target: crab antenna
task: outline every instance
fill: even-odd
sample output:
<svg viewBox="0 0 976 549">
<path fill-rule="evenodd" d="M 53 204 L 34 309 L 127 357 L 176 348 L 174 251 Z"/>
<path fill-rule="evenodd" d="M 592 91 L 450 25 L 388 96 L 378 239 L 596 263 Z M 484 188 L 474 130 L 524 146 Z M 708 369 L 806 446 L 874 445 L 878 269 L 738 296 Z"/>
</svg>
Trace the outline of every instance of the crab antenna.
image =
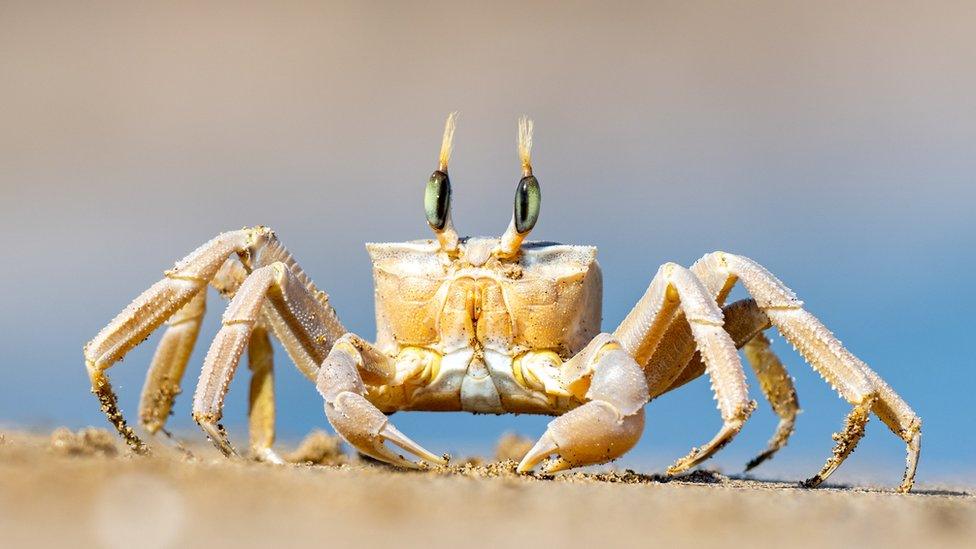
<svg viewBox="0 0 976 549">
<path fill-rule="evenodd" d="M 454 111 L 449 114 L 445 124 L 439 158 L 439 171 L 447 172 L 449 162 L 453 149 L 453 139 L 455 131 L 458 112 Z"/>
<path fill-rule="evenodd" d="M 533 127 L 533 121 L 523 114 L 518 120 L 518 152 L 521 164 L 523 176 L 527 176 L 532 175 L 531 155 Z"/>
</svg>

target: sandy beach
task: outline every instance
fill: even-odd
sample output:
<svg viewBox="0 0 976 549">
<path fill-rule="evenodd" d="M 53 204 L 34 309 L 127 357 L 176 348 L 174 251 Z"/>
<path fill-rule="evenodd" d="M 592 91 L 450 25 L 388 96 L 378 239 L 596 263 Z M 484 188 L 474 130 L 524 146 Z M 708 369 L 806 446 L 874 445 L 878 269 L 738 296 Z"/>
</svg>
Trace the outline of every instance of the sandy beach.
<svg viewBox="0 0 976 549">
<path fill-rule="evenodd" d="M 609 468 L 606 472 L 527 477 L 514 474 L 514 460 L 471 460 L 433 471 L 399 471 L 339 453 L 334 440 L 319 434 L 287 456 L 303 465 L 272 466 L 243 460 L 226 460 L 202 445 L 189 448 L 193 458 L 175 449 L 159 449 L 150 457 L 129 456 L 107 431 L 93 430 L 85 436 L 63 430 L 52 434 L 6 433 L 0 448 L 0 534 L 3 547 L 171 547 L 330 546 L 353 547 L 401 546 L 478 547 L 501 546 L 551 547 L 744 546 L 823 546 L 950 547 L 970 544 L 976 535 L 976 496 L 968 489 L 921 490 L 905 496 L 886 488 L 831 486 L 814 490 L 801 489 L 791 482 L 742 480 L 703 470 L 672 480 Z"/>
</svg>

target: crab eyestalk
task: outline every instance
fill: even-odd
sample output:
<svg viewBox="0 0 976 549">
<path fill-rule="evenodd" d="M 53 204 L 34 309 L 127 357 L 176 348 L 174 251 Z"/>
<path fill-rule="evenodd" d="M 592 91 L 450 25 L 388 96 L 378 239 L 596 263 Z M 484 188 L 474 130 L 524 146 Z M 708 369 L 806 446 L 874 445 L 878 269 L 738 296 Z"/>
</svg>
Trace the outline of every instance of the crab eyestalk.
<svg viewBox="0 0 976 549">
<path fill-rule="evenodd" d="M 533 122 L 525 116 L 519 118 L 518 141 L 518 152 L 521 164 L 522 177 L 517 185 L 514 202 L 513 217 L 499 244 L 494 251 L 494 255 L 501 258 L 511 258 L 518 255 L 521 244 L 538 221 L 541 205 L 541 192 L 539 182 L 533 174 L 531 162 L 531 157 Z"/>
<path fill-rule="evenodd" d="M 451 220 L 450 211 L 451 188 L 450 179 L 448 175 L 448 166 L 453 146 L 453 137 L 456 124 L 457 112 L 453 112 L 448 116 L 445 126 L 439 158 L 438 169 L 433 172 L 428 181 L 425 191 L 424 204 L 427 221 L 436 236 L 443 251 L 449 253 L 456 253 L 459 238 Z"/>
</svg>

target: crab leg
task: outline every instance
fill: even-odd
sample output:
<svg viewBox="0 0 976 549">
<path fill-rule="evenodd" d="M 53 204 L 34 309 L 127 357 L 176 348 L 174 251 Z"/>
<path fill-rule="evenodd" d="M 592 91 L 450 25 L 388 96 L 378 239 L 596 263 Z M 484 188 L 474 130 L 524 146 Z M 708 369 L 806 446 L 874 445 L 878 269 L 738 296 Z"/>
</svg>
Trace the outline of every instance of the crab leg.
<svg viewBox="0 0 976 549">
<path fill-rule="evenodd" d="M 819 473 L 805 482 L 809 486 L 816 486 L 828 477 L 847 457 L 863 434 L 869 411 L 873 412 L 900 438 L 907 443 L 906 471 L 899 489 L 906 492 L 912 488 L 920 447 L 921 420 L 902 398 L 865 364 L 848 351 L 818 319 L 802 308 L 802 304 L 790 290 L 764 268 L 750 259 L 716 251 L 701 258 L 691 269 L 711 288 L 730 288 L 740 279 L 762 310 L 787 341 L 794 345 L 811 366 L 853 407 L 846 419 L 843 431 L 835 435 L 836 445 L 832 455 Z"/>
<path fill-rule="evenodd" d="M 773 437 L 769 441 L 766 449 L 746 464 L 745 470 L 749 471 L 770 458 L 785 445 L 794 431 L 796 416 L 799 411 L 799 405 L 792 379 L 779 359 L 770 347 L 771 343 L 765 335 L 761 333 L 751 339 L 743 348 L 745 356 L 756 374 L 763 392 L 772 407 L 774 412 L 780 419 Z"/>
<path fill-rule="evenodd" d="M 261 322 L 254 327 L 248 342 L 248 365 L 252 374 L 249 390 L 249 439 L 251 455 L 261 461 L 279 464 L 285 463 L 272 449 L 275 439 L 275 412 L 273 362 L 273 352 L 267 328 Z"/>
<path fill-rule="evenodd" d="M 153 357 L 142 392 L 139 407 L 140 422 L 151 435 L 164 428 L 169 416 L 176 396 L 180 393 L 181 381 L 198 335 L 206 307 L 206 290 L 201 290 L 182 308 L 166 321 L 167 327 Z"/>
<path fill-rule="evenodd" d="M 446 457 L 436 456 L 398 431 L 385 415 L 364 397 L 367 392 L 366 383 L 375 384 L 392 381 L 397 371 L 391 359 L 351 332 L 343 336 L 336 342 L 319 371 L 316 385 L 325 402 L 324 408 L 331 425 L 348 443 L 364 454 L 390 464 L 410 468 L 419 468 L 418 464 L 392 451 L 384 442 L 388 441 L 430 463 L 445 465 L 447 461 Z"/>
<path fill-rule="evenodd" d="M 266 347 L 261 335 L 263 318 L 274 318 L 276 332 L 289 354 L 297 364 L 314 364 L 322 361 L 338 337 L 330 317 L 335 312 L 324 306 L 290 268 L 282 261 L 254 270 L 245 280 L 224 313 L 222 327 L 215 338 L 207 354 L 193 401 L 193 417 L 222 453 L 232 456 L 235 452 L 218 422 L 221 418 L 224 399 L 245 347 L 250 343 Z M 255 348 L 251 356 L 256 362 L 257 385 L 252 387 L 252 401 L 257 405 L 253 421 L 268 425 L 267 408 L 271 402 L 270 392 L 263 396 L 270 371 L 262 372 L 261 362 L 270 357 L 269 349 Z"/>
<path fill-rule="evenodd" d="M 517 470 L 523 473 L 528 472 L 549 455 L 558 454 L 557 458 L 547 465 L 544 472 L 552 473 L 575 467 L 608 462 L 621 456 L 638 442 L 644 427 L 644 406 L 649 398 L 643 372 L 640 367 L 610 334 L 600 334 L 579 353 L 564 365 L 561 373 L 565 386 L 585 403 L 550 422 L 546 431 L 519 463 Z"/>
<path fill-rule="evenodd" d="M 194 297 L 204 292 L 208 281 L 224 293 L 232 293 L 249 270 L 278 261 L 284 262 L 327 312 L 325 319 L 328 327 L 339 335 L 345 332 L 328 302 L 326 294 L 317 290 L 286 249 L 280 244 L 272 231 L 263 226 L 220 234 L 188 255 L 165 273 L 165 278 L 147 289 L 120 313 L 85 346 L 84 356 L 93 391 L 111 423 L 136 453 L 146 453 L 149 449 L 127 424 L 118 406 L 117 399 L 106 372 L 129 351 L 145 339 L 166 320 L 176 315 L 156 354 L 152 370 L 144 388 L 140 415 L 151 432 L 162 428 L 177 390 L 178 372 L 184 368 L 192 345 L 191 333 L 199 322 L 197 305 L 189 305 Z M 298 364 L 312 378 L 318 363 L 310 361 Z M 281 323 L 279 318 L 269 318 L 272 328 Z M 235 260 L 227 261 L 236 255 L 242 259 L 243 266 Z M 204 297 L 199 298 L 201 315 Z"/>
<path fill-rule="evenodd" d="M 248 344 L 248 365 L 251 372 L 248 415 L 249 419 L 249 433 L 250 455 L 259 461 L 281 464 L 285 461 L 272 450 L 275 439 L 275 411 L 273 365 L 273 351 L 266 319 L 255 326 Z M 249 274 L 240 262 L 232 259 L 227 261 L 210 284 L 231 300 Z"/>
<path fill-rule="evenodd" d="M 181 384 L 185 369 L 195 345 L 206 309 L 206 290 L 201 290 L 189 302 L 166 321 L 167 327 L 158 345 L 149 368 L 140 399 L 139 412 L 141 425 L 149 434 L 155 434 L 164 428 L 169 417 L 176 396 L 181 393 Z M 248 274 L 245 269 L 235 257 L 226 260 L 209 283 L 225 296 L 232 297 Z"/>
<path fill-rule="evenodd" d="M 127 443 L 136 453 L 146 453 L 148 449 L 143 442 L 127 424 L 118 406 L 116 395 L 105 372 L 128 352 L 146 338 L 168 318 L 186 305 L 196 295 L 203 290 L 229 256 L 248 247 L 250 234 L 244 230 L 231 233 L 224 233 L 197 249 L 166 272 L 166 277 L 146 290 L 120 313 L 85 346 L 84 354 L 93 392 L 99 400 L 109 420 Z"/>
<path fill-rule="evenodd" d="M 669 262 L 661 267 L 644 295 L 614 333 L 624 349 L 640 363 L 651 356 L 668 329 L 679 307 L 689 325 L 694 340 L 706 366 L 724 425 L 710 441 L 700 448 L 696 448 L 669 468 L 668 474 L 677 474 L 708 458 L 736 435 L 755 407 L 755 402 L 749 399 L 743 369 L 734 343 L 723 327 L 724 320 L 721 310 L 700 280 L 690 270 Z"/>
<path fill-rule="evenodd" d="M 761 332 L 771 327 L 768 317 L 759 308 L 755 301 L 750 299 L 739 301 L 723 307 L 725 322 L 724 328 L 731 336 L 737 347 L 743 348 L 746 358 L 756 375 L 763 393 L 780 420 L 776 430 L 765 450 L 746 465 L 746 470 L 750 470 L 771 457 L 784 446 L 792 433 L 799 407 L 792 379 L 769 346 L 769 341 Z M 663 392 L 669 392 L 704 374 L 705 367 L 699 355 L 694 354 L 694 343 L 686 322 L 672 326 L 668 333 L 671 348 L 680 350 L 677 354 L 684 357 L 692 356 L 691 360 L 685 360 L 686 366 Z M 659 361 L 657 352 L 651 360 L 652 367 Z"/>
<path fill-rule="evenodd" d="M 181 383 L 185 368 L 196 341 L 205 311 L 206 291 L 201 291 L 183 308 L 166 321 L 168 327 L 158 346 L 148 373 L 140 401 L 140 422 L 150 435 L 163 430 L 168 419 L 176 396 L 181 393 Z M 260 461 L 283 464 L 282 459 L 273 452 L 272 447 L 275 438 L 274 423 L 275 418 L 273 384 L 273 354 L 267 328 L 259 324 L 254 331 L 248 345 L 249 367 L 252 374 L 250 385 L 249 416 L 250 454 Z M 210 283 L 224 295 L 232 298 L 248 274 L 238 260 L 232 258 L 227 260 Z"/>
</svg>

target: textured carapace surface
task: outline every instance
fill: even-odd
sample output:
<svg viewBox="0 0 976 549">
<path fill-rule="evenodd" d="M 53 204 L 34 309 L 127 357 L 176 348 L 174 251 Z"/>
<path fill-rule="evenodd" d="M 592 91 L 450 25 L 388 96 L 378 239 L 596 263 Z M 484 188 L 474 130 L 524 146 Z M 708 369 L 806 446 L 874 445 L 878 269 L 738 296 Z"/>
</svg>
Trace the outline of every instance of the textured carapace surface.
<svg viewBox="0 0 976 549">
<path fill-rule="evenodd" d="M 538 377 L 548 368 L 553 379 L 558 378 L 560 365 L 578 352 L 600 331 L 602 286 L 595 247 L 523 242 L 521 255 L 505 260 L 489 254 L 499 239 L 470 238 L 460 241 L 456 255 L 443 253 L 435 241 L 367 245 L 373 263 L 378 349 L 395 358 L 399 378 L 414 382 L 374 388 L 371 397 L 383 410 L 412 409 L 458 410 L 477 412 L 561 413 L 579 404 L 574 398 L 547 393 Z"/>
</svg>

